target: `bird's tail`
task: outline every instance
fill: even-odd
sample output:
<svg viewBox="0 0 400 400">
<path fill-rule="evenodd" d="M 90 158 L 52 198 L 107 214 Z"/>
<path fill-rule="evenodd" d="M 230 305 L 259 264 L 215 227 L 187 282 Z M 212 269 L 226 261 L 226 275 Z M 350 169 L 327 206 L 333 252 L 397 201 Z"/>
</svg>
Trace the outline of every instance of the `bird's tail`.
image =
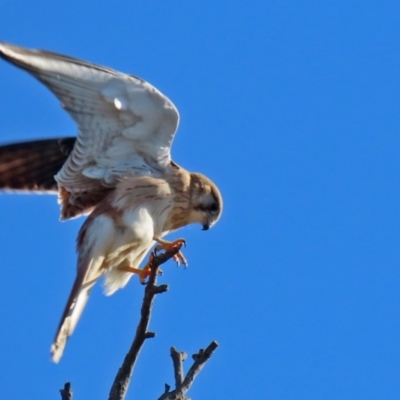
<svg viewBox="0 0 400 400">
<path fill-rule="evenodd" d="M 96 215 L 100 211 L 95 209 L 93 213 L 86 219 L 80 230 L 77 241 L 78 258 L 77 275 L 65 308 L 51 349 L 52 357 L 53 361 L 57 363 L 60 359 L 62 355 L 68 338 L 73 332 L 87 302 L 91 290 L 95 283 L 104 272 L 103 265 L 107 251 L 112 241 L 115 236 L 115 232 L 112 220 L 104 215 Z"/>
<path fill-rule="evenodd" d="M 76 279 L 67 303 L 62 317 L 53 343 L 51 347 L 52 359 L 55 363 L 58 363 L 63 354 L 63 353 L 68 337 L 71 336 L 86 304 L 89 296 L 90 291 L 96 280 L 93 280 L 82 285 L 82 278 L 78 275 Z"/>
</svg>

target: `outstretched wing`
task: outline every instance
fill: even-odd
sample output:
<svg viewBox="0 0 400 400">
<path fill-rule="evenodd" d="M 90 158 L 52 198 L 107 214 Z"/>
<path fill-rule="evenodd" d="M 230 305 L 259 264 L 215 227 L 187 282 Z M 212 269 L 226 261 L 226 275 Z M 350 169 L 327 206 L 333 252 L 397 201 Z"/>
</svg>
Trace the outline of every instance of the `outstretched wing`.
<svg viewBox="0 0 400 400">
<path fill-rule="evenodd" d="M 16 191 L 46 193 L 56 194 L 58 190 L 57 183 L 54 177 L 61 169 L 72 150 L 76 139 L 75 137 L 66 137 L 68 138 L 49 139 L 23 142 L 0 146 L 0 189 Z"/>
<path fill-rule="evenodd" d="M 72 152 L 56 177 L 61 193 L 60 199 L 63 206 L 71 204 L 78 209 L 72 212 L 77 213 L 86 206 L 85 193 L 101 193 L 103 188 L 113 188 L 120 177 L 127 175 L 145 175 L 161 171 L 171 163 L 170 148 L 179 120 L 179 115 L 173 103 L 153 86 L 139 78 L 66 56 L 44 51 L 27 49 L 0 42 L 0 57 L 29 72 L 49 88 L 59 99 L 63 107 L 78 125 L 78 137 Z M 71 216 L 67 207 L 63 212 L 64 219 Z"/>
</svg>

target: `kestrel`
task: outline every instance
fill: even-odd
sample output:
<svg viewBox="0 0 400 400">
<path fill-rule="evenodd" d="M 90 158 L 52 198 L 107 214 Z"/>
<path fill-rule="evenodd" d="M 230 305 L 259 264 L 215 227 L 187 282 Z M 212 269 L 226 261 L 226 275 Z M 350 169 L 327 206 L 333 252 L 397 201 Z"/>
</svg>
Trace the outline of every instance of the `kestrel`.
<svg viewBox="0 0 400 400">
<path fill-rule="evenodd" d="M 62 355 L 67 339 L 73 332 L 93 286 L 101 276 L 105 275 L 105 292 L 108 296 L 126 285 L 132 275 L 137 274 L 142 281 L 149 274 L 148 267 L 139 270 L 140 263 L 155 243 L 164 248 L 175 244 L 162 239 L 164 235 L 192 223 L 200 223 L 206 231 L 219 219 L 222 209 L 222 198 L 216 185 L 202 174 L 188 172 L 171 160 L 170 149 L 179 121 L 179 114 L 172 102 L 154 87 L 140 78 L 73 58 L 45 51 L 27 49 L 0 42 L 0 57 L 29 72 L 52 91 L 78 126 L 78 137 L 33 141 L 0 147 L 0 188 L 5 189 L 57 193 L 61 209 L 61 219 L 65 220 L 85 214 L 89 214 L 79 232 L 77 240 L 77 274 L 51 349 L 53 361 L 58 362 Z"/>
</svg>

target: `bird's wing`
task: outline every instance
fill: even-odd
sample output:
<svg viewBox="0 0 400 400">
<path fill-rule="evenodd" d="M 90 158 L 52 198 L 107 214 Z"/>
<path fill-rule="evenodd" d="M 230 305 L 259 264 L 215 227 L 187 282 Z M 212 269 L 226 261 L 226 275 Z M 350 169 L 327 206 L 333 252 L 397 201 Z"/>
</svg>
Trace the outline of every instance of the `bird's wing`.
<svg viewBox="0 0 400 400">
<path fill-rule="evenodd" d="M 43 83 L 58 97 L 63 107 L 78 125 L 78 136 L 73 150 L 68 159 L 56 177 L 57 183 L 70 194 L 76 194 L 99 190 L 99 185 L 113 188 L 120 177 L 128 175 L 145 175 L 164 170 L 171 162 L 170 149 L 179 121 L 178 111 L 170 100 L 150 84 L 136 77 L 118 72 L 114 70 L 69 57 L 45 51 L 27 49 L 0 42 L 0 56 L 6 60 L 30 73 Z"/>
<path fill-rule="evenodd" d="M 95 283 L 103 273 L 102 265 L 106 256 L 108 248 L 112 242 L 115 233 L 112 220 L 104 215 L 94 218 L 91 216 L 87 219 L 81 229 L 78 239 L 78 249 L 79 255 L 78 260 L 77 275 L 62 316 L 51 350 L 53 361 L 57 363 L 60 359 L 63 353 L 68 338 L 73 332 L 85 306 L 92 288 Z"/>
<path fill-rule="evenodd" d="M 22 192 L 47 193 L 56 194 L 58 190 L 57 183 L 54 177 L 60 170 L 67 159 L 73 148 L 76 138 L 72 137 L 41 140 L 17 143 L 0 146 L 0 190 L 8 190 Z"/>
</svg>

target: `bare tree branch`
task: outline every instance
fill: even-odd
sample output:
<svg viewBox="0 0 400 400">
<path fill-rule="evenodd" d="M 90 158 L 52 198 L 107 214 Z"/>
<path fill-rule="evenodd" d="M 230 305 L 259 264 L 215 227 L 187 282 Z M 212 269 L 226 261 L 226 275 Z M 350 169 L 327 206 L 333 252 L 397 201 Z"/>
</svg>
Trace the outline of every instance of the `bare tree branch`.
<svg viewBox="0 0 400 400">
<path fill-rule="evenodd" d="M 132 344 L 116 376 L 110 391 L 108 400 L 124 400 L 129 386 L 135 364 L 141 349 L 146 339 L 153 338 L 156 334 L 147 330 L 149 325 L 153 303 L 155 296 L 168 290 L 168 285 L 163 285 L 157 286 L 157 276 L 160 266 L 178 253 L 182 246 L 176 246 L 168 251 L 158 255 L 153 254 L 151 261 L 151 273 L 144 292 L 144 296 L 141 311 L 141 315 Z M 183 361 L 187 359 L 187 354 L 179 351 L 172 346 L 170 352 L 173 363 L 175 382 L 175 389 L 171 391 L 169 385 L 165 383 L 165 390 L 164 394 L 160 396 L 158 400 L 189 400 L 185 395 L 192 385 L 196 377 L 219 345 L 214 341 L 205 349 L 200 349 L 198 353 L 192 356 L 194 361 L 185 377 L 183 370 Z M 72 391 L 70 383 L 68 381 L 60 391 L 62 400 L 72 400 Z"/>
<path fill-rule="evenodd" d="M 177 349 L 173 347 L 172 346 L 170 350 L 173 363 L 175 378 L 175 387 L 177 387 L 182 384 L 183 380 L 184 380 L 183 365 L 183 361 L 185 361 L 187 357 L 187 355 L 185 352 L 181 352 L 177 351 Z"/>
<path fill-rule="evenodd" d="M 134 366 L 137 360 L 140 351 L 146 339 L 155 337 L 155 333 L 147 330 L 149 324 L 153 302 L 155 296 L 168 290 L 168 286 L 164 285 L 156 286 L 158 267 L 167 261 L 179 252 L 181 246 L 176 246 L 168 251 L 158 255 L 154 255 L 151 262 L 151 274 L 145 289 L 144 297 L 141 309 L 141 317 L 137 327 L 136 333 L 131 346 L 116 376 L 109 395 L 109 400 L 122 400 L 125 398 L 130 382 Z"/>
<path fill-rule="evenodd" d="M 164 386 L 166 389 L 164 394 L 160 396 L 158 400 L 188 400 L 185 396 L 186 393 L 190 388 L 194 380 L 218 346 L 218 342 L 214 341 L 205 349 L 200 349 L 198 353 L 192 356 L 194 360 L 194 362 L 183 380 L 179 379 L 183 376 L 182 365 L 182 359 L 180 355 L 185 353 L 179 353 L 175 348 L 171 348 L 171 356 L 173 360 L 174 369 L 176 386 L 175 390 L 169 391 L 169 385 Z"/>
<path fill-rule="evenodd" d="M 72 400 L 72 397 L 73 395 L 71 386 L 69 382 L 65 383 L 65 384 L 63 389 L 60 389 L 61 399 L 64 400 Z"/>
</svg>

